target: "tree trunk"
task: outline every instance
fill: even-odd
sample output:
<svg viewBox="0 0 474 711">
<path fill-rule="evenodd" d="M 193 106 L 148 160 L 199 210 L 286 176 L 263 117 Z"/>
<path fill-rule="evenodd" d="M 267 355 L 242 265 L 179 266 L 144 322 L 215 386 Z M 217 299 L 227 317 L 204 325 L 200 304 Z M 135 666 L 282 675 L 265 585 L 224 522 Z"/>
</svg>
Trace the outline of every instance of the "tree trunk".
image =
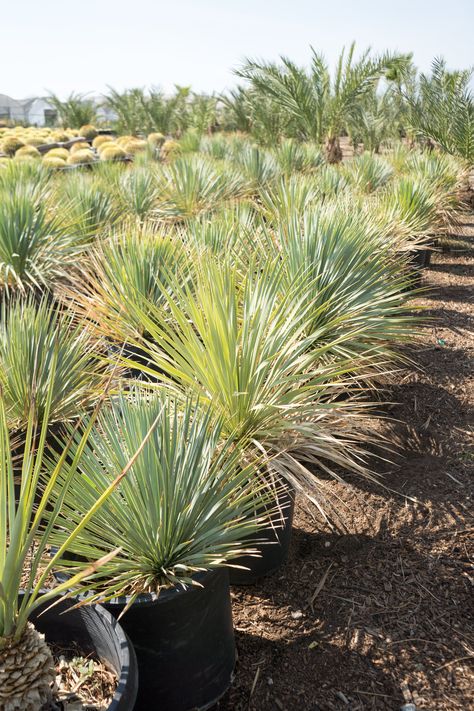
<svg viewBox="0 0 474 711">
<path fill-rule="evenodd" d="M 55 677 L 55 672 L 52 654 L 42 635 L 29 622 L 19 641 L 7 642 L 6 646 L 0 649 L 0 710 L 5 711 L 36 711 L 51 701 Z"/>
<path fill-rule="evenodd" d="M 328 163 L 333 164 L 338 163 L 342 161 L 342 151 L 340 145 L 339 139 L 336 135 L 336 137 L 330 137 L 327 142 L 326 147 L 326 158 Z"/>
</svg>

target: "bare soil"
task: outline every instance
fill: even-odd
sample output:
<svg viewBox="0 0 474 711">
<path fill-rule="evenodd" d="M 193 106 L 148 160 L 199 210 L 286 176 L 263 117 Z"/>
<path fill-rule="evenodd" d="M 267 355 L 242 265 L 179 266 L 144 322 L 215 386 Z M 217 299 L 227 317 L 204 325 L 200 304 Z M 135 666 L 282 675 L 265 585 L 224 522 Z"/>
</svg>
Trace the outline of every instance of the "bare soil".
<svg viewBox="0 0 474 711">
<path fill-rule="evenodd" d="M 473 317 L 474 285 L 474 251 L 435 253 L 430 269 L 424 272 L 422 286 L 429 290 L 416 302 L 424 306 L 431 322 L 423 327 L 423 336 L 412 352 L 415 363 L 392 378 L 383 397 L 393 405 L 384 406 L 384 414 L 394 419 L 380 422 L 399 448 L 389 463 L 375 464 L 389 490 L 353 479 L 350 486 L 329 482 L 333 494 L 341 498 L 342 531 L 332 530 L 301 504 L 298 508 L 288 563 L 275 575 L 247 588 L 232 588 L 233 608 L 239 658 L 233 687 L 218 707 L 220 711 L 327 711 L 398 710 L 405 704 L 432 711 L 467 711 L 474 708 L 474 655 L 473 484 L 474 461 L 472 407 L 474 396 L 474 340 Z M 474 249 L 474 214 L 464 214 L 462 240 Z"/>
</svg>

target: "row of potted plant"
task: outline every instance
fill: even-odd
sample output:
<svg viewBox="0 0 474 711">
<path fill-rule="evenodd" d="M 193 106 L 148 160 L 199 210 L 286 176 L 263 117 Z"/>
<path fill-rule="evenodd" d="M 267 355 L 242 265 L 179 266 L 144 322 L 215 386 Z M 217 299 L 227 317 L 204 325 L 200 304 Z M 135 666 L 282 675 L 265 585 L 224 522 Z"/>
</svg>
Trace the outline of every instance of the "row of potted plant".
<svg viewBox="0 0 474 711">
<path fill-rule="evenodd" d="M 397 345 L 412 338 L 416 320 L 407 301 L 412 285 L 409 249 L 452 218 L 456 180 L 448 179 L 452 167 L 435 158 L 432 164 L 423 159 L 419 173 L 433 169 L 441 199 L 435 203 L 413 179 L 382 189 L 371 202 L 323 200 L 316 181 L 299 174 L 265 186 L 254 203 L 223 204 L 190 219 L 129 222 L 101 232 L 89 209 L 80 211 L 72 187 L 65 220 L 54 203 L 61 187 L 28 167 L 16 173 L 17 194 L 0 203 L 2 310 L 0 317 L 0 699 L 7 709 L 36 709 L 51 699 L 55 663 L 39 629 L 54 645 L 73 635 L 86 654 L 93 651 L 115 669 L 119 683 L 111 708 L 132 708 L 138 688 L 137 709 L 160 705 L 177 711 L 211 706 L 230 684 L 235 658 L 228 579 L 245 584 L 281 565 L 287 550 L 295 493 L 307 496 L 325 516 L 332 515 L 320 474 L 342 477 L 344 470 L 371 478 L 364 444 L 377 437 L 371 418 L 370 390 L 401 356 Z M 384 185 L 392 179 L 370 163 Z M 76 609 L 58 619 L 57 612 L 72 606 Z M 112 220 L 107 208 L 103 214 L 105 225 Z"/>
</svg>

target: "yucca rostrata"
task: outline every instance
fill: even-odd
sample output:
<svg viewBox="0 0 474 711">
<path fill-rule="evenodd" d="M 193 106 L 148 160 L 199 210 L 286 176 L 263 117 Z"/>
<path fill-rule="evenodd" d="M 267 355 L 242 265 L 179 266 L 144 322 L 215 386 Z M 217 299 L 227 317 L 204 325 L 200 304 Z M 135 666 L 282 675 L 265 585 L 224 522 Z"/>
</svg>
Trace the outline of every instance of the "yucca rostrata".
<svg viewBox="0 0 474 711">
<path fill-rule="evenodd" d="M 101 566 L 119 551 L 114 550 L 108 555 L 92 563 L 75 565 L 73 573 L 68 580 L 48 590 L 44 589 L 45 582 L 58 560 L 124 477 L 132 464 L 133 457 L 108 485 L 99 494 L 93 506 L 72 529 L 64 543 L 51 558 L 44 553 L 51 544 L 51 535 L 60 526 L 62 500 L 76 474 L 77 467 L 100 407 L 81 422 L 81 435 L 73 454 L 69 456 L 69 443 L 46 454 L 46 441 L 53 394 L 53 377 L 48 390 L 45 412 L 41 426 L 37 425 L 34 408 L 30 411 L 21 466 L 21 477 L 19 493 L 15 489 L 15 479 L 6 409 L 4 399 L 0 392 L 0 708 L 4 711 L 37 711 L 52 700 L 55 672 L 52 654 L 43 637 L 29 621 L 30 614 L 41 605 L 78 586 L 86 591 L 93 582 Z M 60 480 L 61 486 L 60 496 L 52 504 L 51 493 Z M 58 348 L 53 351 L 52 374 L 58 363 Z M 43 470 L 48 459 L 48 474 Z M 143 449 L 146 436 L 138 449 Z M 46 523 L 45 516 L 47 510 L 49 515 Z M 25 594 L 19 595 L 23 587 Z"/>
</svg>

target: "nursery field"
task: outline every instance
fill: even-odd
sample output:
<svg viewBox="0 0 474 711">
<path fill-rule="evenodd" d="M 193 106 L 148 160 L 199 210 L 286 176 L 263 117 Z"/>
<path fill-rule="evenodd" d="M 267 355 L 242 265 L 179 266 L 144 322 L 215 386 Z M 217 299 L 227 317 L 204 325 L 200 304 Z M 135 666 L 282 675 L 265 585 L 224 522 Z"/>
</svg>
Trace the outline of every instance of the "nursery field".
<svg viewBox="0 0 474 711">
<path fill-rule="evenodd" d="M 390 711 L 410 702 L 418 709 L 464 711 L 474 705 L 473 505 L 473 478 L 474 472 L 472 416 L 474 405 L 474 213 L 463 213 L 461 235 L 465 251 L 436 253 L 422 283 L 428 291 L 415 302 L 424 306 L 426 318 L 437 319 L 425 325 L 423 336 L 413 353 L 414 364 L 387 381 L 384 397 L 395 404 L 382 407 L 382 413 L 397 421 L 381 423 L 398 447 L 392 466 L 380 466 L 386 484 L 399 494 L 355 482 L 350 490 L 332 481 L 328 486 L 341 499 L 344 530 L 330 530 L 303 505 L 299 506 L 289 560 L 281 573 L 244 592 L 232 590 L 239 659 L 233 690 L 219 708 L 269 711 L 296 708 L 309 711 L 382 709 Z"/>
<path fill-rule="evenodd" d="M 354 45 L 341 53 L 334 72 L 314 49 L 309 70 L 282 58 L 281 64 L 247 62 L 236 74 L 246 83 L 223 97 L 197 95 L 180 86 L 172 96 L 138 89 L 108 95 L 113 126 L 94 125 L 96 104 L 74 95 L 66 102 L 55 99 L 62 126 L 47 128 L 0 124 L 0 711 L 260 711 L 467 710 L 473 703 L 472 525 L 470 424 L 473 342 L 472 324 L 474 112 L 469 71 L 448 71 L 443 60 L 434 60 L 431 75 L 418 74 L 409 55 L 355 53 Z"/>
<path fill-rule="evenodd" d="M 470 693 L 465 668 L 471 660 L 467 626 L 455 618 L 451 604 L 468 616 L 465 523 L 447 521 L 446 501 L 460 518 L 469 507 L 454 498 L 463 482 L 454 461 L 470 462 L 468 449 L 457 451 L 448 437 L 467 440 L 467 432 L 453 398 L 461 398 L 469 367 L 465 341 L 449 352 L 467 330 L 458 257 L 444 256 L 443 247 L 469 247 L 459 235 L 471 193 L 466 163 L 452 156 L 395 142 L 380 155 L 363 151 L 331 165 L 316 144 L 288 139 L 265 149 L 239 133 L 202 137 L 191 131 L 180 138 L 148 144 L 128 161 L 108 162 L 96 157 L 67 171 L 34 158 L 6 161 L 0 169 L 0 273 L 2 292 L 0 331 L 0 513 L 4 535 L 0 621 L 8 631 L 28 616 L 46 635 L 50 648 L 29 625 L 28 660 L 44 691 L 29 690 L 28 675 L 18 677 L 18 650 L 7 634 L 0 699 L 37 693 L 52 694 L 53 667 L 42 663 L 56 648 L 55 677 L 62 699 L 74 699 L 79 678 L 83 704 L 104 688 L 100 710 L 119 694 L 138 711 L 158 697 L 162 706 L 178 711 L 219 702 L 222 708 L 288 708 L 295 698 L 306 708 L 393 708 L 391 704 L 414 699 L 418 708 Z M 117 617 L 130 638 L 121 667 L 110 649 L 90 663 L 75 652 L 74 639 L 83 637 L 84 615 L 98 616 L 93 629 L 113 629 Z M 88 605 L 67 613 L 71 631 L 55 619 L 81 593 Z M 458 537 L 459 561 L 443 544 L 446 529 Z M 441 619 L 454 633 L 434 643 Z M 51 599 L 61 606 L 43 618 L 37 614 Z M 17 600 L 18 583 L 32 595 Z M 190 673 L 188 687 L 178 685 L 183 673 Z M 443 371 L 443 363 L 456 371 L 456 379 Z M 17 535 L 18 555 L 8 538 Z"/>
</svg>

